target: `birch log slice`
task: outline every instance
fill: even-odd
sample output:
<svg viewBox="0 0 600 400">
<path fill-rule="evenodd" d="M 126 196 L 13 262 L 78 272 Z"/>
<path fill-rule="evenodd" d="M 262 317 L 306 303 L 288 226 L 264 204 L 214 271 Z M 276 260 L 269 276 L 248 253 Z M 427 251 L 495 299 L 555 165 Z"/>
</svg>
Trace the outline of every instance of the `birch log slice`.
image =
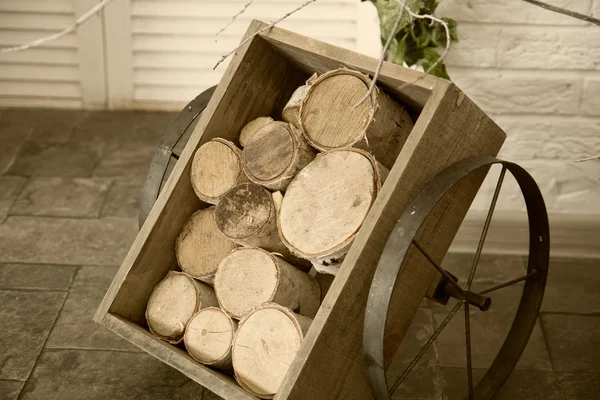
<svg viewBox="0 0 600 400">
<path fill-rule="evenodd" d="M 237 245 L 223 234 L 218 228 L 215 221 L 214 214 L 215 206 L 199 211 L 193 214 L 184 225 L 180 234 L 176 240 L 175 251 L 178 263 L 182 270 L 191 276 L 212 285 L 216 271 L 220 263 Z"/>
<path fill-rule="evenodd" d="M 222 195 L 238 184 L 247 181 L 243 170 L 243 166 L 241 160 L 241 150 L 235 146 L 232 142 L 220 138 L 216 138 L 201 146 L 196 152 L 193 159 L 191 169 L 191 182 L 196 195 L 202 200 L 211 204 L 218 204 Z"/>
<path fill-rule="evenodd" d="M 191 318 L 186 328 L 184 336 L 185 347 L 192 358 L 201 363 L 220 369 L 228 371 L 232 371 L 232 367 L 231 352 L 234 335 L 237 329 L 237 322 L 233 320 L 222 310 L 216 307 L 209 307 L 201 310 Z"/>
<path fill-rule="evenodd" d="M 381 174 L 374 158 L 363 150 L 348 148 L 322 153 L 299 173 L 289 186 L 283 199 L 278 220 L 278 225 L 283 242 L 296 256 L 308 259 L 319 272 L 335 274 L 339 266 L 367 215 L 381 187 Z"/>
<path fill-rule="evenodd" d="M 245 173 L 251 181 L 273 191 L 283 191 L 297 173 L 301 169 L 315 158 L 315 152 L 306 142 L 297 129 L 284 122 L 272 122 L 261 127 L 248 141 L 242 153 L 242 159 Z"/>
<path fill-rule="evenodd" d="M 314 278 L 278 257 L 262 249 L 256 248 L 238 248 L 229 254 L 220 265 L 215 278 L 215 290 L 218 302 L 222 309 L 236 319 L 240 319 L 252 309 L 268 302 L 276 303 L 297 311 L 300 314 L 312 318 L 318 310 L 320 303 L 320 287 Z"/>
<path fill-rule="evenodd" d="M 215 219 L 217 226 L 226 237 L 243 246 L 250 247 L 260 247 L 270 251 L 289 255 L 289 251 L 282 243 L 277 230 L 277 215 L 272 195 L 269 191 L 262 187 L 252 183 L 244 183 L 233 188 L 224 195 L 215 210 Z"/>
<path fill-rule="evenodd" d="M 206 307 L 218 305 L 213 289 L 207 285 L 196 281 L 185 273 L 171 271 L 153 290 L 147 304 L 146 313 L 146 318 L 150 331 L 156 336 L 172 344 L 180 343 L 183 338 L 185 327 L 190 319 L 198 310 Z"/>
<path fill-rule="evenodd" d="M 294 313 L 290 310 L 279 305 L 267 304 L 251 312 L 240 322 L 238 331 L 234 340 L 232 356 L 235 377 L 242 387 L 258 397 L 268 399 L 273 398 L 277 392 L 295 356 L 299 349 L 312 321 L 308 318 Z"/>
<path fill-rule="evenodd" d="M 313 81 L 306 93 L 300 107 L 301 130 L 308 142 L 320 151 L 351 146 L 368 150 L 388 169 L 392 167 L 413 126 L 413 122 L 405 109 L 376 87 L 365 101 L 356 106 L 366 93 L 371 82 L 367 76 L 359 72 L 346 69 L 338 69 L 324 73 Z"/>
<path fill-rule="evenodd" d="M 264 126 L 273 122 L 273 119 L 269 117 L 259 117 L 247 123 L 242 129 L 240 133 L 239 140 L 241 146 L 245 147 L 250 138 L 259 130 Z"/>
</svg>

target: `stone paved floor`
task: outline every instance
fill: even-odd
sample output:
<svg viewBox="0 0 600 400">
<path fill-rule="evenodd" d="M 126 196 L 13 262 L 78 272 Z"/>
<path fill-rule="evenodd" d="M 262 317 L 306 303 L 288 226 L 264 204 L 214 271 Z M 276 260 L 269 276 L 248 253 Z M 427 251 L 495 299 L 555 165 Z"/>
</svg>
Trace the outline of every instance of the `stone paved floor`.
<svg viewBox="0 0 600 400">
<path fill-rule="evenodd" d="M 92 317 L 137 232 L 137 211 L 140 188 L 156 144 L 174 115 L 166 113 L 102 112 L 14 109 L 0 110 L 0 399 L 217 399 L 214 395 L 175 371 L 94 323 Z M 498 399 L 600 399 L 600 261 L 555 260 L 552 264 L 542 314 L 517 369 L 499 395 Z M 394 398 L 419 400 L 464 398 L 466 382 L 462 312 L 450 324 L 403 386 L 395 393 Z M 492 360 L 515 310 L 519 287 L 511 287 L 493 295 L 494 305 L 501 310 L 472 315 L 474 374 L 479 377 Z M 424 302 L 399 353 L 388 372 L 392 380 L 445 316 L 445 307 Z M 526 267 L 520 257 L 485 256 L 480 267 L 483 278 L 474 283 L 483 287 L 520 275 Z M 460 276 L 470 261 L 465 255 L 450 255 L 445 262 L 447 268 Z"/>
</svg>

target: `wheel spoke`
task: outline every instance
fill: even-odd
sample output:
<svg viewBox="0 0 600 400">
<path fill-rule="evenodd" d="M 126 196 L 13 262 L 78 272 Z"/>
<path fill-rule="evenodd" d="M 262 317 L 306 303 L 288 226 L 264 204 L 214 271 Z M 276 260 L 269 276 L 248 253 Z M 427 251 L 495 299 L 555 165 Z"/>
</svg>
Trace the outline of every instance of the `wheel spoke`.
<svg viewBox="0 0 600 400">
<path fill-rule="evenodd" d="M 488 231 L 500 191 L 504 178 L 506 174 L 506 168 L 507 167 L 503 166 L 495 190 L 481 235 L 468 279 L 466 287 L 466 291 L 470 289 L 473 281 L 478 264 Z"/>
<path fill-rule="evenodd" d="M 471 346 L 470 321 L 470 308 L 467 302 L 464 309 L 465 315 L 465 323 L 466 345 L 467 366 L 468 384 L 469 396 L 469 400 L 474 400 L 473 379 L 472 367 Z"/>
<path fill-rule="evenodd" d="M 411 241 L 414 245 L 423 255 L 447 280 L 458 292 L 463 293 L 464 290 L 445 269 L 441 268 L 429 255 L 420 245 L 416 240 Z"/>
<path fill-rule="evenodd" d="M 495 286 L 484 290 L 478 293 L 478 294 L 482 295 L 493 292 L 495 291 L 512 285 L 528 279 L 535 276 L 537 272 L 535 270 L 530 273 L 519 278 L 514 279 L 512 280 Z"/>
<path fill-rule="evenodd" d="M 465 301 L 459 301 L 450 312 L 442 322 L 438 328 L 434 331 L 432 335 L 425 344 L 423 348 L 417 354 L 410 363 L 393 385 L 389 391 L 390 394 L 396 391 L 400 384 L 405 380 L 408 375 L 413 369 L 418 362 L 433 343 L 442 331 L 458 311 Z"/>
</svg>

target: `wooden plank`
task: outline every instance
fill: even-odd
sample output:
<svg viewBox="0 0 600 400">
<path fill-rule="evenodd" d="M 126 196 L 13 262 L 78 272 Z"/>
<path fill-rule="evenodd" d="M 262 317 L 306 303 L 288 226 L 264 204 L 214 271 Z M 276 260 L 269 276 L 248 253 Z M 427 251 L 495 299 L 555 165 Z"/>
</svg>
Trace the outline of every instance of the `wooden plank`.
<svg viewBox="0 0 600 400">
<path fill-rule="evenodd" d="M 134 34 L 151 34 L 184 35 L 190 36 L 201 35 L 213 36 L 227 23 L 230 18 L 216 19 L 202 19 L 202 24 L 196 19 L 187 19 L 165 18 L 159 15 L 152 17 L 136 17 L 132 19 L 132 26 Z M 356 23 L 352 21 L 322 21 L 310 19 L 308 20 L 286 20 L 283 24 L 290 29 L 297 31 L 312 32 L 313 35 L 327 36 L 329 38 L 343 38 L 354 37 L 354 34 L 348 32 L 356 31 Z M 243 19 L 238 22 L 234 22 L 224 33 L 219 35 L 217 38 L 231 36 L 241 36 L 249 20 L 243 21 Z"/>
<path fill-rule="evenodd" d="M 108 310 L 129 320 L 144 323 L 144 310 L 151 290 L 175 264 L 174 242 L 185 220 L 202 206 L 191 188 L 189 180 L 190 162 L 196 147 L 217 136 L 235 141 L 240 130 L 249 121 L 259 116 L 270 115 L 278 117 L 285 103 L 295 88 L 307 78 L 258 36 L 237 52 L 226 71 L 222 80 L 208 105 L 169 179 L 144 225 L 96 314 L 96 319 L 101 320 Z M 260 22 L 254 22 L 248 32 L 252 32 L 262 26 Z M 253 90 L 247 86 L 249 82 L 262 90 Z M 267 97 L 266 93 L 277 94 Z"/>
<path fill-rule="evenodd" d="M 132 49 L 131 10 L 130 0 L 114 1 L 107 5 L 104 11 L 104 28 L 107 98 L 109 108 L 130 108 L 133 100 L 133 54 Z"/>
<path fill-rule="evenodd" d="M 389 94 L 404 103 L 408 102 L 419 116 L 414 128 L 331 287 L 281 388 L 275 399 L 367 399 L 371 397 L 364 370 L 362 348 L 362 334 L 365 306 L 372 276 L 385 242 L 395 223 L 407 205 L 435 175 L 453 162 L 472 155 L 495 155 L 505 138 L 504 133 L 452 83 L 429 76 L 401 90 L 403 84 L 423 75 L 385 62 L 380 79 Z M 192 191 L 189 179 L 190 161 L 196 147 L 217 136 L 233 140 L 245 123 L 259 116 L 268 115 L 278 118 L 282 107 L 292 93 L 310 74 L 344 66 L 372 74 L 377 60 L 274 27 L 242 47 L 233 58 L 180 159 L 96 314 L 95 319 L 105 324 L 108 312 L 128 322 L 144 325 L 144 310 L 151 290 L 175 263 L 173 245 L 180 228 L 191 213 L 202 206 Z M 437 260 L 441 260 L 483 178 L 482 173 L 459 185 L 432 213 L 419 237 L 422 246 Z M 435 278 L 435 272 L 418 253 L 411 253 L 416 261 L 402 271 L 412 278 L 399 279 L 399 287 L 407 287 L 405 299 L 394 297 L 390 314 L 400 316 L 404 324 L 390 326 L 386 346 L 388 354 L 392 353 L 404 334 L 406 324 Z M 185 354 L 164 354 L 166 362 L 180 363 Z M 255 21 L 249 28 L 247 35 L 266 25 Z M 149 343 L 137 343 L 147 350 Z M 412 287 L 418 279 L 419 291 Z M 181 370 L 186 366 L 170 364 Z"/>
<path fill-rule="evenodd" d="M 63 14 L 41 13 L 42 12 L 34 13 L 4 13 L 0 12 L 0 25 L 3 29 L 26 30 L 32 29 L 42 31 L 46 31 L 46 35 L 51 34 L 64 29 L 74 23 L 75 19 L 71 13 Z"/>
<path fill-rule="evenodd" d="M 67 82 L 31 81 L 21 81 L 11 80 L 5 81 L 0 79 L 0 95 L 21 97 L 25 97 L 29 96 L 34 97 L 59 98 L 81 99 L 81 89 L 79 83 Z"/>
<path fill-rule="evenodd" d="M 362 349 L 362 333 L 366 300 L 372 276 L 382 250 L 395 223 L 408 203 L 441 170 L 453 162 L 472 155 L 496 155 L 506 135 L 454 85 L 440 80 L 426 105 L 371 211 L 330 289 L 297 357 L 288 374 L 276 399 L 371 399 L 370 389 L 366 379 Z M 434 255 L 442 257 L 454 236 L 453 228 L 460 222 L 470 203 L 459 201 L 474 196 L 478 189 L 477 178 L 462 186 L 456 202 L 452 199 L 429 219 L 426 228 L 430 235 L 425 238 L 425 248 Z M 411 317 L 418 304 L 413 298 L 404 309 L 390 309 L 391 316 L 400 314 L 405 319 Z M 403 326 L 396 326 L 395 337 L 397 343 L 404 335 Z M 396 344 L 388 338 L 387 353 L 392 353 Z M 410 285 L 410 281 L 400 279 L 398 285 Z M 430 268 L 414 274 L 431 274 Z M 392 305 L 403 304 L 394 298 Z M 420 295 L 428 285 L 421 285 Z M 390 81 L 396 77 L 387 76 Z"/>
<path fill-rule="evenodd" d="M 49 35 L 48 31 L 33 29 L 28 30 L 6 29 L 0 26 L 0 46 L 4 47 L 19 46 L 33 41 Z M 58 39 L 45 43 L 39 47 L 48 49 L 52 48 L 75 49 L 77 48 L 77 42 L 75 33 L 70 33 Z"/>
<path fill-rule="evenodd" d="M 76 31 L 78 46 L 79 66 L 80 72 L 82 99 L 84 107 L 97 108 L 104 107 L 106 103 L 106 95 L 104 53 L 104 42 L 102 36 L 102 23 L 101 18 L 95 17 L 87 21 L 87 23 L 80 26 Z M 74 0 L 74 6 L 77 18 L 87 12 L 97 4 L 97 0 Z"/>
<path fill-rule="evenodd" d="M 133 4 L 132 15 L 152 17 L 160 16 L 166 18 L 194 19 L 199 18 L 203 20 L 210 19 L 220 19 L 224 26 L 231 16 L 239 12 L 244 2 L 230 3 L 221 2 L 217 8 L 213 3 L 172 1 L 168 2 L 135 0 Z M 290 19 L 301 21 L 328 21 L 332 22 L 347 21 L 355 21 L 355 12 L 356 4 L 352 1 L 339 1 L 335 3 L 323 3 L 319 1 L 290 16 Z M 255 1 L 239 18 L 246 27 L 253 18 L 260 18 L 267 20 L 275 20 L 295 8 L 295 4 L 287 4 L 280 1 L 269 3 Z M 299 6 L 303 1 L 295 1 Z"/>
<path fill-rule="evenodd" d="M 77 99 L 66 99 L 47 97 L 41 98 L 37 97 L 19 96 L 8 96 L 0 94 L 0 107 L 26 107 L 31 108 L 31 107 L 54 108 L 81 108 L 82 106 L 81 100 Z"/>
<path fill-rule="evenodd" d="M 55 0 L 51 1 L 45 0 L 29 0 L 25 1 L 21 0 L 3 0 L 0 3 L 0 11 L 3 12 L 7 11 L 12 12 L 49 13 L 66 14 L 74 12 L 73 0 Z"/>
<path fill-rule="evenodd" d="M 168 365 L 180 371 L 193 380 L 199 383 L 216 394 L 227 399 L 236 400 L 252 400 L 257 398 L 248 393 L 243 389 L 230 377 L 205 366 L 192 359 L 186 351 L 171 345 L 153 336 L 148 330 L 130 322 L 118 316 L 110 314 L 106 314 L 101 323 L 125 339 L 135 344 L 142 349 Z M 198 393 L 202 390 L 199 386 Z"/>
<path fill-rule="evenodd" d="M 2 59 L 0 62 L 0 75 L 2 79 L 11 80 L 52 81 L 61 82 L 79 82 L 79 70 L 76 65 L 38 65 L 34 63 L 16 64 L 5 64 Z"/>
<path fill-rule="evenodd" d="M 377 60 L 359 53 L 316 40 L 312 38 L 307 38 L 281 28 L 277 28 L 261 35 L 303 70 L 310 74 L 315 72 L 322 73 L 326 71 L 344 66 L 372 75 L 377 65 Z M 412 111 L 419 112 L 425 105 L 433 88 L 440 79 L 414 70 L 405 68 L 391 63 L 384 62 L 378 84 L 382 87 L 391 95 Z M 415 82 L 399 91 L 400 84 L 409 82 Z"/>
<path fill-rule="evenodd" d="M 77 49 L 66 49 L 56 48 L 52 49 L 44 48 L 31 48 L 24 52 L 12 52 L 2 54 L 1 63 L 6 64 L 16 63 L 23 64 L 50 65 L 57 65 L 76 66 L 78 63 Z"/>
</svg>

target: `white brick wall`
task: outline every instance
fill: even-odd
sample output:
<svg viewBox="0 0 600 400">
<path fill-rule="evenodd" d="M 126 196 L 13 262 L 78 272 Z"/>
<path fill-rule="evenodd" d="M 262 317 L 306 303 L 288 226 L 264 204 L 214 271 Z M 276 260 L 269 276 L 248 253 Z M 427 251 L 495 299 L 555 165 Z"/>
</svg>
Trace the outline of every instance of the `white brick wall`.
<svg viewBox="0 0 600 400">
<path fill-rule="evenodd" d="M 507 132 L 508 138 L 499 156 L 523 165 L 536 179 L 542 190 L 550 213 L 591 213 L 600 215 L 600 161 L 575 164 L 572 160 L 600 154 L 600 27 L 542 9 L 519 0 L 442 0 L 438 8 L 438 15 L 451 17 L 458 21 L 459 43 L 453 44 L 447 60 L 449 73 L 453 81 L 462 89 Z M 501 211 L 524 210 L 524 204 L 515 181 L 507 177 L 502 198 L 497 207 Z M 600 18 L 600 0 L 545 0 L 549 3 Z M 473 206 L 474 210 L 487 209 L 497 177 L 496 173 L 490 175 Z M 377 30 L 378 26 L 374 23 L 371 29 Z"/>
</svg>

